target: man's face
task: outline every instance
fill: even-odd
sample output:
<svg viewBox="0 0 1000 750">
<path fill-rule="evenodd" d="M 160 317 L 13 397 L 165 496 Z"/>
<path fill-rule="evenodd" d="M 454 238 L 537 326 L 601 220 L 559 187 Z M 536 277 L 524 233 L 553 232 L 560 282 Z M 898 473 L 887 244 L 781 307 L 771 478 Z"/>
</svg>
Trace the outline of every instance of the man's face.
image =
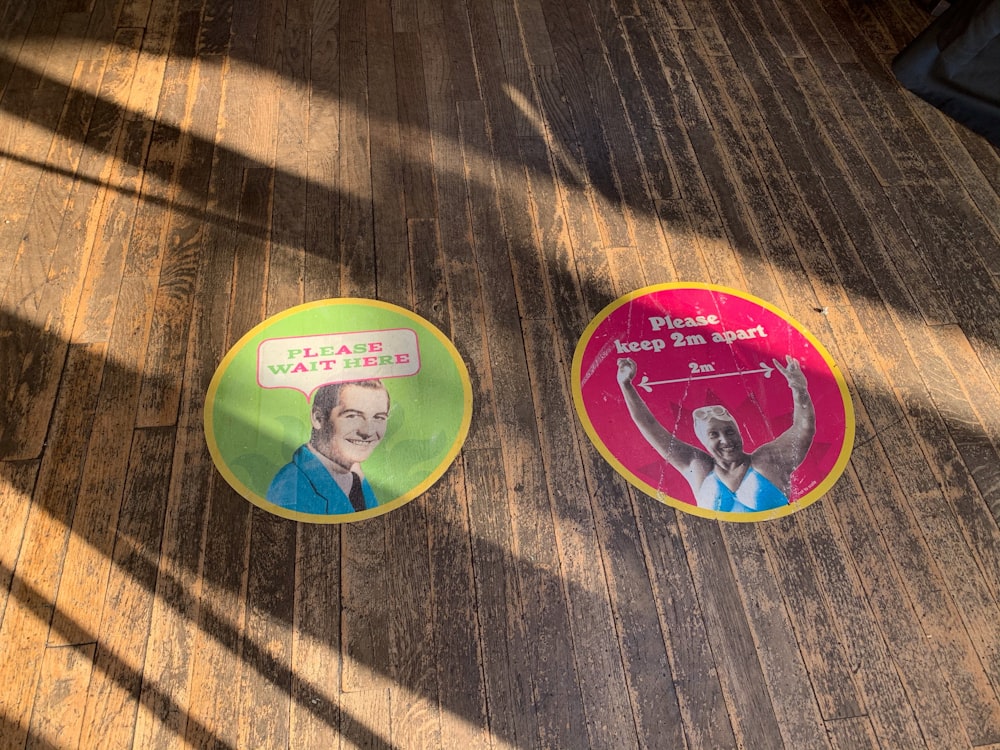
<svg viewBox="0 0 1000 750">
<path fill-rule="evenodd" d="M 707 450 L 716 461 L 726 462 L 737 461 L 743 456 L 743 442 L 739 430 L 733 421 L 712 417 L 706 421 L 702 440 Z"/>
<path fill-rule="evenodd" d="M 326 457 L 338 465 L 345 471 L 349 471 L 354 464 L 362 462 L 369 457 L 384 435 L 388 412 L 389 399 L 385 389 L 347 385 L 341 390 L 338 403 L 325 418 L 315 412 L 312 413 L 312 422 L 317 434 L 312 444 Z"/>
</svg>

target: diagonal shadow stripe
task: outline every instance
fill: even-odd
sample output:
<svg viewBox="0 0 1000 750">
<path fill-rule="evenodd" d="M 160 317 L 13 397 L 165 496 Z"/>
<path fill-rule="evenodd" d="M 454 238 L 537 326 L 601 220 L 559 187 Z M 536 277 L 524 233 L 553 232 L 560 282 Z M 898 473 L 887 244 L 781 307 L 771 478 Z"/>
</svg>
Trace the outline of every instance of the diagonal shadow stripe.
<svg viewBox="0 0 1000 750">
<path fill-rule="evenodd" d="M 94 659 L 94 666 L 101 669 L 124 690 L 139 697 L 139 703 L 150 709 L 155 708 L 186 717 L 186 723 L 201 737 L 211 738 L 215 746 L 227 750 L 237 749 L 213 734 L 209 728 L 185 711 L 171 696 L 149 681 L 143 682 L 143 674 L 103 648 L 96 635 L 82 627 L 75 621 L 64 616 L 52 617 L 53 625 L 70 646 L 78 649 L 96 643 L 105 663 L 109 663 L 113 668 L 102 667 L 101 660 Z M 389 740 L 368 727 L 358 716 L 352 715 L 317 687 L 296 677 L 301 683 L 307 686 L 314 697 L 308 703 L 297 699 L 286 686 L 291 685 L 294 674 L 290 668 L 280 663 L 257 644 L 243 639 L 243 651 L 249 656 L 243 663 L 253 665 L 260 674 L 288 692 L 291 699 L 339 732 L 344 725 L 350 728 L 345 738 L 362 747 L 379 747 L 388 750 L 399 750 Z M 30 614 L 45 623 L 55 606 L 30 583 L 4 563 L 0 563 L 0 577 L 11 578 L 11 593 Z M 234 627 L 216 614 L 209 612 L 206 619 L 229 639 L 239 642 L 239 634 Z M 330 717 L 340 714 L 341 727 L 330 725 Z M 15 731 L 25 732 L 26 728 L 18 726 Z M 180 592 L 181 597 L 192 598 L 185 592 Z M 140 694 L 139 685 L 144 687 Z"/>
</svg>

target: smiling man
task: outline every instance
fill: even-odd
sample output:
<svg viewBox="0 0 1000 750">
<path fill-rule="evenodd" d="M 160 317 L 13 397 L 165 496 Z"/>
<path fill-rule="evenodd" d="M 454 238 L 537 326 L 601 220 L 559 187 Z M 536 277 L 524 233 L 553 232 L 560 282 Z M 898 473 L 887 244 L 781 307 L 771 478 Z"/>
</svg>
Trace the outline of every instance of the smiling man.
<svg viewBox="0 0 1000 750">
<path fill-rule="evenodd" d="M 389 394 L 380 380 L 367 380 L 326 385 L 316 391 L 311 410 L 312 433 L 310 441 L 296 450 L 291 459 L 273 478 L 266 499 L 276 505 L 300 512 L 326 515 L 351 513 L 376 507 L 378 502 L 361 469 L 361 463 L 369 457 L 385 435 L 390 403 Z"/>
</svg>

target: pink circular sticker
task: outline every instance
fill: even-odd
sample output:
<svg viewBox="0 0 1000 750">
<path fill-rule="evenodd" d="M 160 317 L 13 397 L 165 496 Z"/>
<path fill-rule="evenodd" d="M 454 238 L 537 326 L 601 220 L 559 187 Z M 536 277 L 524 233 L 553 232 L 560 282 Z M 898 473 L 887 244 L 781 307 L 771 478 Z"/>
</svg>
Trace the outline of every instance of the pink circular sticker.
<svg viewBox="0 0 1000 750">
<path fill-rule="evenodd" d="M 701 516 L 737 521 L 756 521 L 787 515 L 812 503 L 832 487 L 847 464 L 854 438 L 854 412 L 843 376 L 821 344 L 793 318 L 768 303 L 735 290 L 712 285 L 679 283 L 643 288 L 612 303 L 591 322 L 577 346 L 572 370 L 576 408 L 588 435 L 605 458 L 634 486 L 671 506 Z"/>
</svg>

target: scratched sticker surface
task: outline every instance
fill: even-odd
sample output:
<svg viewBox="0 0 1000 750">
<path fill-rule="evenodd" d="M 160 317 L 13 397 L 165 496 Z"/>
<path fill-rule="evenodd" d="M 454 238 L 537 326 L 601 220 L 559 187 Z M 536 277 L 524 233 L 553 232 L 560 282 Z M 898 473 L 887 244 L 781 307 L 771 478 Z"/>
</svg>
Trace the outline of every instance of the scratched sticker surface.
<svg viewBox="0 0 1000 750">
<path fill-rule="evenodd" d="M 207 392 L 204 419 L 206 440 L 214 463 L 227 482 L 247 500 L 276 515 L 308 523 L 340 523 L 364 520 L 394 509 L 418 497 L 444 474 L 462 447 L 471 422 L 472 392 L 467 369 L 454 345 L 433 324 L 407 309 L 375 300 L 342 298 L 314 301 L 285 310 L 259 324 L 238 341 L 221 361 Z"/>
<path fill-rule="evenodd" d="M 577 347 L 573 365 L 573 386 L 577 412 L 588 435 L 605 458 L 634 486 L 671 506 L 698 515 L 736 521 L 758 521 L 793 513 L 821 497 L 831 488 L 847 464 L 855 433 L 853 408 L 843 376 L 820 342 L 787 314 L 767 302 L 730 288 L 699 284 L 668 284 L 642 289 L 614 301 L 589 324 Z"/>
</svg>

